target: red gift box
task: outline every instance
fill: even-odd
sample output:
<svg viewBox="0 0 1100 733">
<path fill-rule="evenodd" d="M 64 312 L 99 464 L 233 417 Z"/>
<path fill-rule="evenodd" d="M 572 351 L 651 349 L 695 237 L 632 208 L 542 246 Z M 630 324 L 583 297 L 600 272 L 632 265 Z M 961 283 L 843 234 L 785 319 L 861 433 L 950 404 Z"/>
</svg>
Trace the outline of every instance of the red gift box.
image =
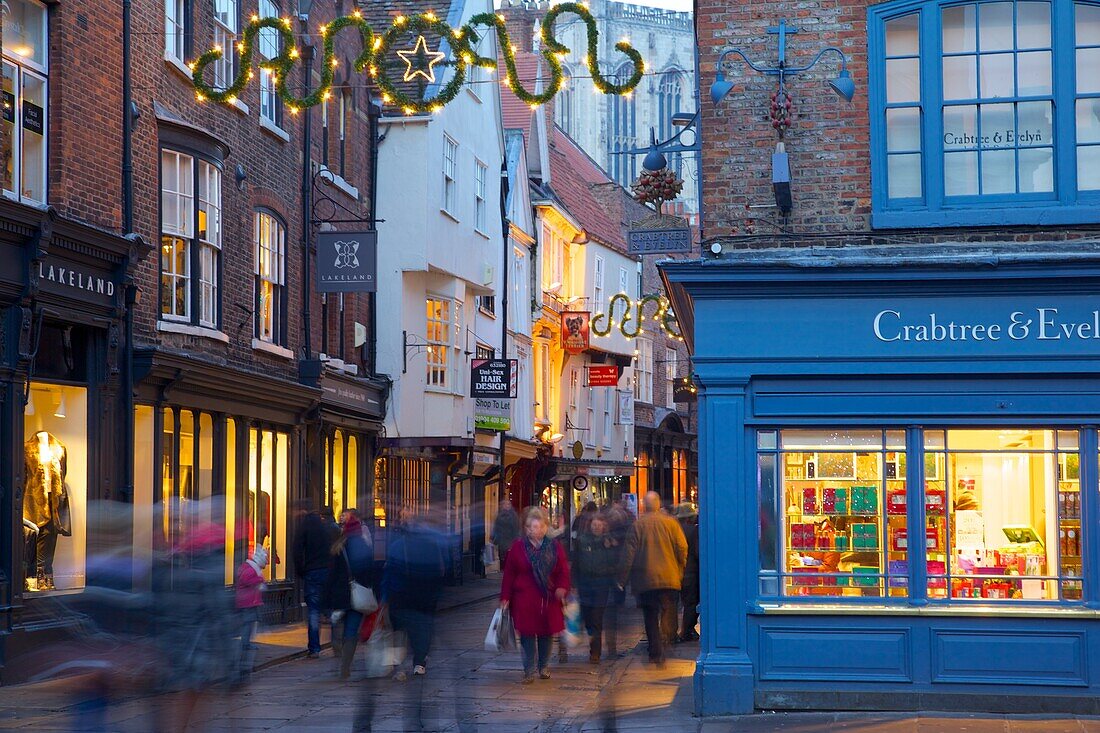
<svg viewBox="0 0 1100 733">
<path fill-rule="evenodd" d="M 896 515 L 905 514 L 907 509 L 907 492 L 903 490 L 888 492 L 887 501 L 887 514 Z"/>
</svg>

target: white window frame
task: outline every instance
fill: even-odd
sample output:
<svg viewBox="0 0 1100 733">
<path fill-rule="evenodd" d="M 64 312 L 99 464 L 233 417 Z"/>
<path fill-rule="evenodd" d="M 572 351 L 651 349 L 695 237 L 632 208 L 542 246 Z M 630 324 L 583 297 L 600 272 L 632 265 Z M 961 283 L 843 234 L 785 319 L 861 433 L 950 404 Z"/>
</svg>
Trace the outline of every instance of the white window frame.
<svg viewBox="0 0 1100 733">
<path fill-rule="evenodd" d="M 542 421 L 548 420 L 550 413 L 550 402 L 552 398 L 550 370 L 550 351 L 549 344 L 537 341 L 533 342 L 533 358 L 535 373 L 535 418 Z"/>
<path fill-rule="evenodd" d="M 458 143 L 448 135 L 444 135 L 442 165 L 442 190 L 441 209 L 453 218 L 457 218 L 457 175 Z"/>
<path fill-rule="evenodd" d="M 595 429 L 595 388 L 589 386 L 587 389 L 587 399 L 586 408 L 587 422 L 585 434 L 585 445 L 588 447 L 595 447 L 596 442 Z"/>
<path fill-rule="evenodd" d="M 161 290 L 161 300 L 158 307 L 161 320 L 181 322 L 213 329 L 220 328 L 220 280 L 223 224 L 222 213 L 222 170 L 210 161 L 166 147 L 161 149 L 161 254 L 159 282 Z M 185 299 L 179 311 L 174 294 L 180 280 L 184 285 Z M 166 217 L 169 207 L 165 203 L 174 198 L 177 222 L 169 222 Z M 168 303 L 164 299 L 166 286 L 169 290 Z M 181 249 L 184 257 L 178 257 Z"/>
<path fill-rule="evenodd" d="M 544 225 L 543 230 L 543 261 L 542 265 L 543 277 L 543 287 L 547 289 L 556 284 L 561 288 L 565 286 L 564 279 L 564 240 L 548 225 Z"/>
<path fill-rule="evenodd" d="M 213 86 L 222 90 L 232 85 L 237 73 L 237 62 L 239 55 L 236 46 L 238 36 L 240 15 L 240 0 L 213 0 L 214 12 L 214 45 L 222 49 L 222 57 L 213 63 Z"/>
<path fill-rule="evenodd" d="M 604 299 L 604 259 L 597 255 L 594 259 L 593 286 L 592 302 L 589 309 L 593 312 L 602 312 Z"/>
<path fill-rule="evenodd" d="M 487 234 L 487 188 L 488 168 L 484 163 L 479 160 L 475 159 L 475 230 L 483 234 Z"/>
<path fill-rule="evenodd" d="M 189 0 L 165 0 L 165 56 L 183 64 L 187 50 L 186 43 L 187 21 L 187 15 L 189 8 Z"/>
<path fill-rule="evenodd" d="M 620 267 L 619 270 L 619 292 L 625 294 L 629 294 L 629 285 L 628 272 L 626 268 Z"/>
<path fill-rule="evenodd" d="M 617 390 L 613 388 L 603 388 L 603 417 L 602 444 L 604 448 L 611 448 L 612 420 L 612 404 L 613 400 L 617 394 Z"/>
<path fill-rule="evenodd" d="M 571 425 L 577 426 L 579 418 L 578 410 L 580 389 L 578 368 L 571 368 L 569 372 L 568 391 L 568 417 Z"/>
<path fill-rule="evenodd" d="M 198 164 L 198 200 L 200 223 L 204 213 L 207 224 L 204 237 L 202 228 L 196 230 L 199 253 L 199 325 L 211 328 L 218 328 L 220 262 L 222 245 L 222 230 L 221 171 L 210 162 L 199 159 Z"/>
<path fill-rule="evenodd" d="M 640 402 L 652 404 L 653 400 L 653 365 L 652 342 L 644 338 L 639 338 L 635 341 L 638 353 L 635 357 L 635 399 Z"/>
<path fill-rule="evenodd" d="M 195 189 L 195 160 L 192 156 L 164 148 L 161 152 L 161 242 L 160 284 L 162 294 L 159 309 L 161 320 L 191 322 L 191 251 L 195 234 Z M 174 198 L 177 221 L 169 222 L 165 215 L 168 208 L 164 202 Z M 178 304 L 174 294 L 181 280 L 185 293 L 182 304 Z M 164 289 L 169 291 L 168 310 L 165 310 Z M 178 255 L 182 248 L 183 256 Z"/>
<path fill-rule="evenodd" d="M 512 299 L 509 305 L 510 312 L 509 316 L 513 330 L 517 333 L 530 334 L 530 315 L 531 311 L 528 291 L 529 285 L 527 281 L 527 260 L 526 253 L 519 248 L 513 247 L 512 274 Z"/>
<path fill-rule="evenodd" d="M 254 272 L 256 280 L 256 306 L 257 312 L 255 336 L 260 341 L 285 346 L 286 334 L 286 311 L 284 305 L 284 297 L 286 265 L 286 228 L 278 217 L 268 211 L 256 210 L 254 217 Z"/>
<path fill-rule="evenodd" d="M 277 129 L 281 129 L 281 102 L 277 93 L 275 75 L 271 72 L 261 68 L 259 72 L 260 78 L 260 106 L 259 113 L 261 124 L 265 123 Z M 280 36 L 275 29 L 264 28 L 258 32 L 257 47 L 261 61 L 268 60 L 279 54 Z M 262 17 L 279 17 L 280 12 L 279 7 L 273 0 L 259 0 L 258 13 Z"/>
<path fill-rule="evenodd" d="M 678 353 L 674 348 L 666 347 L 665 355 L 666 395 L 666 406 L 672 409 L 675 408 L 674 396 L 676 373 L 678 369 Z"/>
<path fill-rule="evenodd" d="M 18 201 L 30 201 L 44 204 L 48 201 L 49 119 L 49 105 L 50 93 L 48 76 L 49 52 L 49 17 L 45 6 L 35 0 L 23 0 L 21 4 L 28 10 L 35 10 L 41 13 L 42 36 L 34 41 L 42 46 L 42 63 L 36 62 L 30 54 L 22 55 L 15 52 L 15 48 L 4 48 L 3 59 L 5 77 L 10 70 L 12 98 L 10 102 L 12 119 L 8 133 L 12 159 L 10 188 L 4 187 L 4 195 Z M 26 132 L 22 123 L 24 115 L 25 89 L 28 79 L 41 84 L 41 119 L 42 129 L 40 159 L 35 165 L 28 164 L 27 149 L 27 135 L 37 134 Z M 27 173 L 33 173 L 38 180 L 40 191 L 36 196 L 27 185 Z"/>
<path fill-rule="evenodd" d="M 461 393 L 459 362 L 462 330 L 462 301 L 443 296 L 429 294 L 426 298 L 426 322 L 425 339 L 427 343 L 426 368 L 426 390 Z M 437 311 L 442 318 L 432 317 Z"/>
</svg>

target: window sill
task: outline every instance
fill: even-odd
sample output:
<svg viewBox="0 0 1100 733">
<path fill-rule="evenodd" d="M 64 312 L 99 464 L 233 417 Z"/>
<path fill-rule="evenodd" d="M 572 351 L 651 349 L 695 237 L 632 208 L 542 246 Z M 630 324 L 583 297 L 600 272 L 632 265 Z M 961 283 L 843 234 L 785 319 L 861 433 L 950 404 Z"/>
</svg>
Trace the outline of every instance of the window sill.
<svg viewBox="0 0 1100 733">
<path fill-rule="evenodd" d="M 293 360 L 295 357 L 293 351 L 282 346 L 269 342 L 253 338 L 251 344 L 253 350 L 262 352 L 289 360 Z"/>
<path fill-rule="evenodd" d="M 189 82 L 193 82 L 193 73 L 184 62 L 165 51 L 163 57 L 166 64 L 169 68 L 178 73 Z"/>
<path fill-rule="evenodd" d="M 478 310 L 480 313 L 486 316 L 495 320 L 497 316 L 495 312 L 479 306 Z"/>
<path fill-rule="evenodd" d="M 1056 225 L 1095 223 L 1096 219 L 1096 207 L 1088 205 L 1064 206 L 1028 206 L 1025 202 L 1012 207 L 955 209 L 936 211 L 896 209 L 872 211 L 872 228 L 879 229 L 927 228 L 938 227 Z"/>
<path fill-rule="evenodd" d="M 210 339 L 223 343 L 229 343 L 229 337 L 224 333 L 216 329 L 184 323 L 164 320 L 157 320 L 157 332 L 172 333 Z"/>
<path fill-rule="evenodd" d="M 831 604 L 827 605 L 771 604 L 758 604 L 754 611 L 755 615 L 819 615 L 883 616 L 968 617 L 992 618 L 998 617 L 1059 618 L 1071 617 L 1092 619 L 1100 617 L 1100 611 L 1079 607 L 1067 607 L 1051 606 L 1047 607 L 999 606 L 986 604 L 974 606 L 954 605 L 900 606 L 855 604 L 849 605 Z"/>
<path fill-rule="evenodd" d="M 229 103 L 229 106 L 234 109 L 238 112 L 245 116 L 250 116 L 250 108 L 244 103 L 239 99 L 233 99 L 233 101 Z"/>
<path fill-rule="evenodd" d="M 450 212 L 445 208 L 441 207 L 440 211 L 443 215 L 452 220 L 456 223 L 461 223 L 461 220 L 456 216 Z"/>
<path fill-rule="evenodd" d="M 328 181 L 346 195 L 351 198 L 357 201 L 359 200 L 359 193 L 358 189 L 350 184 L 341 176 L 326 166 L 322 165 L 319 170 L 328 174 Z"/>
<path fill-rule="evenodd" d="M 283 142 L 289 142 L 290 138 L 289 134 L 280 127 L 272 123 L 262 116 L 259 119 L 259 126 L 264 131 Z"/>
<path fill-rule="evenodd" d="M 3 190 L 3 196 L 11 201 L 40 210 L 44 210 L 48 209 L 48 204 L 28 197 L 20 197 L 14 191 Z"/>
<path fill-rule="evenodd" d="M 481 229 L 479 228 L 475 228 L 475 233 L 487 240 L 491 239 L 490 235 Z"/>
<path fill-rule="evenodd" d="M 479 104 L 483 103 L 483 98 L 468 85 L 464 85 L 466 92 Z"/>
</svg>

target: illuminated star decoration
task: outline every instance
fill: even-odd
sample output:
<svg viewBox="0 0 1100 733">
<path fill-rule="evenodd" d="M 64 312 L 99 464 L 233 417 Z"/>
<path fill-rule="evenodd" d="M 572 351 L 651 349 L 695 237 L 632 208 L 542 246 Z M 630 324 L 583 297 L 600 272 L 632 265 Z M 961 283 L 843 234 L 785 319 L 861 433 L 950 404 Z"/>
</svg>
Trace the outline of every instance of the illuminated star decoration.
<svg viewBox="0 0 1100 733">
<path fill-rule="evenodd" d="M 419 35 L 413 51 L 397 51 L 397 55 L 408 65 L 403 77 L 404 81 L 409 82 L 414 80 L 417 76 L 421 76 L 429 83 L 435 83 L 434 65 L 442 61 L 446 57 L 444 52 L 429 52 L 425 36 Z"/>
</svg>

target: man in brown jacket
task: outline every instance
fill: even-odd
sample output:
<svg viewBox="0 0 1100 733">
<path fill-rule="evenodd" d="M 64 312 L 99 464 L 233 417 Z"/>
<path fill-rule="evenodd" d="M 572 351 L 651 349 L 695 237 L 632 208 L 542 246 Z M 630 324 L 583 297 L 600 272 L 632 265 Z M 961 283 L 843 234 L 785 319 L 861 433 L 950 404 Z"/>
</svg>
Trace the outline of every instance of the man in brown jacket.
<svg viewBox="0 0 1100 733">
<path fill-rule="evenodd" d="M 618 582 L 620 589 L 629 580 L 642 605 L 650 661 L 661 667 L 665 661 L 665 647 L 675 632 L 676 608 L 676 595 L 680 589 L 687 558 L 687 542 L 679 523 L 661 510 L 661 498 L 656 492 L 648 492 L 644 500 L 645 512 L 635 523 L 627 539 L 619 571 Z"/>
</svg>

